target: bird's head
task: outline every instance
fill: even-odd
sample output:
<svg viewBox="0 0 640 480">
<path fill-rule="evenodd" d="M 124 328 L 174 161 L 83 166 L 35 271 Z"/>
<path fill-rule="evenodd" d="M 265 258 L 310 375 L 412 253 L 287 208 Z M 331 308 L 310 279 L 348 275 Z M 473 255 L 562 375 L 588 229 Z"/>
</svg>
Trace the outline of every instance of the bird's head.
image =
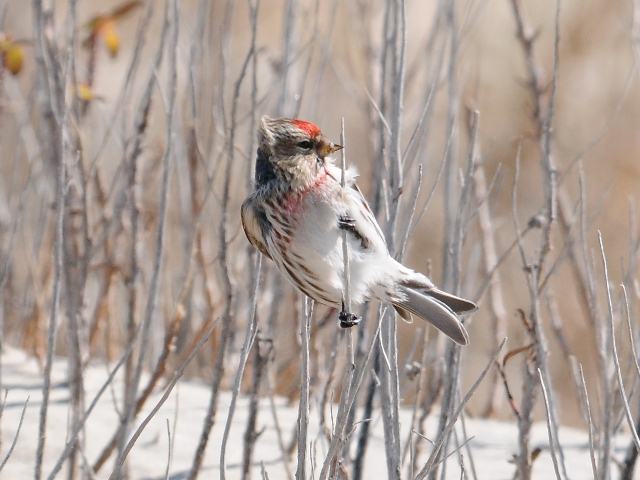
<svg viewBox="0 0 640 480">
<path fill-rule="evenodd" d="M 310 122 L 298 119 L 280 118 L 272 118 L 264 116 L 261 121 L 259 129 L 259 147 L 269 154 L 271 162 L 277 165 L 283 162 L 288 165 L 307 160 L 322 160 L 329 155 L 341 149 L 343 147 L 328 140 L 323 134 L 318 126 Z"/>
</svg>

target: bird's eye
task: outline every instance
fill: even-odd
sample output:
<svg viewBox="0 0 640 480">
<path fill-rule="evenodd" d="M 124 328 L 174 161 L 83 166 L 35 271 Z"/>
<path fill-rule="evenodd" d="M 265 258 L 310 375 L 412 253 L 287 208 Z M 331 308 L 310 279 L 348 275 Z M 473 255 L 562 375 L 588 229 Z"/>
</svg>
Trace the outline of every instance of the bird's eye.
<svg viewBox="0 0 640 480">
<path fill-rule="evenodd" d="M 313 145 L 313 144 L 311 141 L 305 140 L 304 141 L 298 142 L 297 145 L 299 147 L 306 150 L 307 149 L 311 149 Z"/>
</svg>

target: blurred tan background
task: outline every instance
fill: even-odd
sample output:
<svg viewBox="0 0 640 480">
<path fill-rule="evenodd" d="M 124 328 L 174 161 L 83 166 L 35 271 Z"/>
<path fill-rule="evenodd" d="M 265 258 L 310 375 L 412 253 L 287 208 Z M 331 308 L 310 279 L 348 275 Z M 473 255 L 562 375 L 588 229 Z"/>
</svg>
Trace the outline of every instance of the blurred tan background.
<svg viewBox="0 0 640 480">
<path fill-rule="evenodd" d="M 372 98 L 378 99 L 377 56 L 382 43 L 383 4 L 363 1 L 295 1 L 295 21 L 287 48 L 286 1 L 261 1 L 257 23 L 256 110 L 252 111 L 250 71 L 239 88 L 228 231 L 229 261 L 239 333 L 247 318 L 247 244 L 240 227 L 239 206 L 249 187 L 254 121 L 264 114 L 297 116 L 317 122 L 330 138 L 338 140 L 341 116 L 345 118 L 348 162 L 358 167 L 364 192 L 372 199 L 377 136 Z M 553 156 L 572 210 L 579 198 L 578 171 L 584 172 L 588 223 L 586 238 L 599 282 L 601 277 L 596 230 L 603 231 L 613 285 L 621 283 L 629 257 L 629 238 L 639 234 L 629 220 L 640 191 L 640 94 L 638 20 L 634 23 L 632 2 L 562 0 L 560 12 L 559 64 L 553 133 Z M 250 44 L 251 31 L 247 2 L 214 2 L 207 8 L 202 39 L 195 38 L 200 17 L 196 0 L 180 1 L 176 135 L 170 190 L 166 248 L 158 312 L 160 326 L 170 321 L 182 284 L 194 219 L 189 193 L 195 184 L 205 212 L 198 228 L 202 257 L 187 317 L 178 339 L 178 349 L 205 319 L 223 310 L 217 234 L 234 89 Z M 118 206 L 119 170 L 132 134 L 132 120 L 159 40 L 163 5 L 155 4 L 130 92 L 119 100 L 136 43 L 136 29 L 145 8 L 141 4 L 113 22 L 120 48 L 109 56 L 105 37 L 100 37 L 92 52 L 80 45 L 90 32 L 89 20 L 122 4 L 116 1 L 78 2 L 77 86 L 66 94 L 79 96 L 86 109 L 76 126 L 86 169 L 95 161 L 98 180 L 89 189 L 91 235 L 98 237 L 101 216 L 117 216 L 108 253 L 95 253 L 85 291 L 82 326 L 88 356 L 113 358 L 123 341 L 130 222 Z M 453 153 L 461 176 L 468 151 L 467 111 L 479 111 L 478 149 L 488 182 L 501 170 L 488 200 L 498 256 L 515 241 L 511 199 L 517 152 L 520 147 L 519 215 L 522 226 L 543 207 L 543 181 L 525 61 L 510 0 L 476 1 L 459 2 L 456 18 L 457 30 L 455 136 Z M 51 286 L 54 193 L 53 168 L 46 163 L 46 145 L 34 145 L 41 120 L 38 116 L 39 95 L 31 13 L 23 1 L 2 1 L 2 33 L 23 42 L 24 63 L 17 76 L 4 71 L 0 79 L 0 239 L 9 273 L 4 288 L 2 313 L 4 340 L 42 356 Z M 412 167 L 404 173 L 413 181 L 419 164 L 423 169 L 422 205 L 438 174 L 447 141 L 449 48 L 437 13 L 442 4 L 407 1 L 406 75 L 402 143 L 405 147 L 419 119 L 430 84 L 436 85 L 432 112 Z M 156 74 L 163 81 L 154 91 L 139 169 L 141 293 L 148 288 L 157 218 L 160 160 L 168 141 L 165 130 L 167 61 Z M 567 342 L 591 378 L 596 369 L 595 342 L 569 261 L 560 261 L 549 286 Z M 295 327 L 300 303 L 287 285 L 281 293 L 269 291 L 275 276 L 267 272 L 259 305 L 259 321 L 267 324 L 273 297 L 284 300 L 274 324 L 286 328 L 276 336 L 280 394 L 296 395 L 288 375 L 297 371 Z M 442 281 L 443 194 L 441 184 L 410 239 L 406 263 Z M 515 310 L 530 308 L 526 280 L 517 249 L 513 249 L 499 270 L 511 350 L 527 341 Z M 555 1 L 523 1 L 527 24 L 538 33 L 533 47 L 539 75 L 548 88 L 553 68 Z M 473 381 L 493 346 L 491 315 L 486 294 L 470 326 L 472 343 L 463 356 L 465 384 Z M 550 363 L 563 423 L 581 425 L 574 388 L 556 337 L 549 328 Z M 476 295 L 483 273 L 480 237 L 476 219 L 471 220 L 464 250 L 462 293 Z M 400 324 L 400 363 L 411 359 L 417 325 Z M 96 303 L 104 289 L 103 264 L 107 260 L 117 267 L 107 290 L 108 311 L 98 313 Z M 190 373 L 209 379 L 217 338 Z M 194 124 L 201 154 L 195 173 L 189 159 L 189 132 Z M 56 2 L 56 39 L 65 39 L 66 2 Z M 506 367 L 512 390 L 518 398 L 520 367 L 515 360 Z M 566 238 L 554 231 L 551 260 L 563 255 Z M 486 409 L 488 383 L 470 404 L 476 414 Z M 318 333 L 316 358 L 321 362 L 323 339 L 333 338 L 333 326 Z M 102 207 L 96 200 L 100 189 L 113 193 Z M 195 84 L 196 116 L 192 117 L 191 81 Z M 539 240 L 530 235 L 524 240 L 533 253 Z M 504 402 L 494 414 L 511 419 Z M 153 345 L 160 351 L 162 330 L 158 327 Z M 87 77 L 92 54 L 95 71 L 91 83 Z M 410 207 L 405 204 L 400 224 L 405 225 Z M 231 350 L 237 352 L 242 340 L 238 332 Z M 59 353 L 65 353 L 65 334 L 60 334 Z M 208 177 L 212 182 L 211 196 L 205 194 Z M 545 326 L 550 323 L 544 306 Z M 406 387 L 407 402 L 413 393 Z"/>
</svg>

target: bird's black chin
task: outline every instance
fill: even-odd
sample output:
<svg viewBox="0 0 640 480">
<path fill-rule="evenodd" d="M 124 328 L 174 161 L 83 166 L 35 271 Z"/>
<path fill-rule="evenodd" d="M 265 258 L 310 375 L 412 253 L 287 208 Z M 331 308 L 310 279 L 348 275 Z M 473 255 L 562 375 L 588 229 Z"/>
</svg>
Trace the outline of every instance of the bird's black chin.
<svg viewBox="0 0 640 480">
<path fill-rule="evenodd" d="M 276 178 L 275 168 L 270 160 L 270 154 L 266 149 L 258 148 L 257 153 L 255 169 L 255 181 L 257 186 L 263 185 Z"/>
</svg>

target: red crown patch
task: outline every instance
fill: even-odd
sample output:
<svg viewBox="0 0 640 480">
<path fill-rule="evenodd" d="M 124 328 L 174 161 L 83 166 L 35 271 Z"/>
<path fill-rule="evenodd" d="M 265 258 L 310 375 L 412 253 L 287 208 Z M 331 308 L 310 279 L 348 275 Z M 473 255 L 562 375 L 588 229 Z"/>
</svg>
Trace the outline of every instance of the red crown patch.
<svg viewBox="0 0 640 480">
<path fill-rule="evenodd" d="M 314 137 L 318 136 L 321 132 L 320 128 L 316 124 L 303 120 L 295 119 L 291 121 L 295 126 L 301 130 L 305 131 L 309 136 Z"/>
</svg>

